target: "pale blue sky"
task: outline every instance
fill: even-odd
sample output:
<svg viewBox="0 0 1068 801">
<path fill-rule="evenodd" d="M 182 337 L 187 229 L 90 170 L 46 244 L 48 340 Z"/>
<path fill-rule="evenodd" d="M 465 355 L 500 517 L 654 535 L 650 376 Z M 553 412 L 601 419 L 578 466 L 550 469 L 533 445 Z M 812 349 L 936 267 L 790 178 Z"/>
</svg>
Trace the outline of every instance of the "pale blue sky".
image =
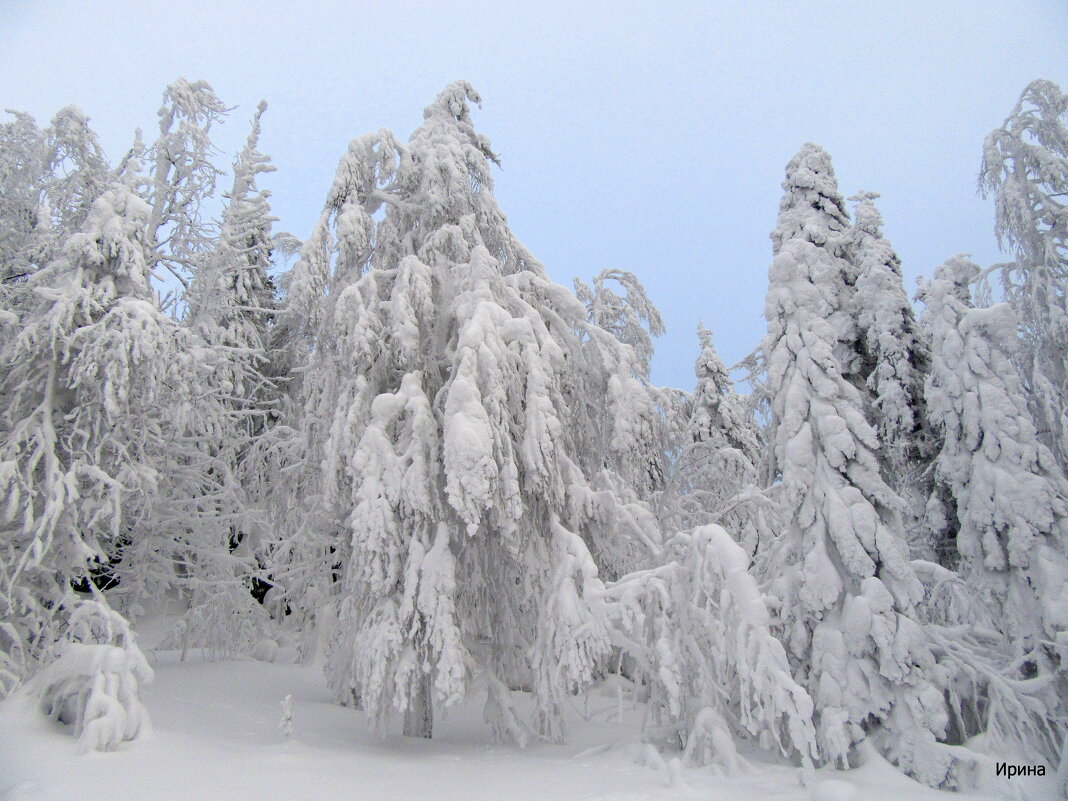
<svg viewBox="0 0 1068 801">
<path fill-rule="evenodd" d="M 725 361 L 735 362 L 759 342 L 770 244 L 785 163 L 805 140 L 821 144 L 831 153 L 844 196 L 862 189 L 879 191 L 888 235 L 904 262 L 908 290 L 944 258 L 964 250 L 984 265 L 1000 260 L 992 234 L 992 206 L 974 194 L 982 140 L 1008 114 L 1026 83 L 1040 76 L 1068 86 L 1068 3 L 1058 2 L 590 2 L 167 2 L 33 2 L 0 0 L 0 107 L 30 111 L 43 123 L 64 104 L 78 104 L 88 113 L 112 159 L 121 155 L 138 125 L 153 135 L 161 91 L 175 76 L 207 80 L 226 103 L 237 107 L 217 138 L 225 165 L 247 133 L 247 122 L 261 97 L 269 102 L 262 144 L 280 170 L 266 178 L 280 227 L 304 238 L 317 216 L 337 162 L 351 137 L 386 126 L 405 139 L 421 119 L 421 110 L 446 83 L 461 77 L 473 82 L 485 99 L 475 125 L 491 139 L 504 164 L 496 179 L 496 196 L 519 237 L 561 283 L 611 267 L 637 272 L 664 316 L 669 333 L 658 341 L 652 377 L 660 383 L 690 388 L 698 319 L 710 327 Z"/>
</svg>

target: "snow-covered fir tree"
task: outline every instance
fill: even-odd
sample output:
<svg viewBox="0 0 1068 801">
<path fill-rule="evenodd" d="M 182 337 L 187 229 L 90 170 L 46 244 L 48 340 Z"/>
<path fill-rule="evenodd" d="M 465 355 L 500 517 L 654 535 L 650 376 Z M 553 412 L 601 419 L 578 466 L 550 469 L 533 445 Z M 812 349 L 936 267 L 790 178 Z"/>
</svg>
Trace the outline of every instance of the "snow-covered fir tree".
<svg viewBox="0 0 1068 801">
<path fill-rule="evenodd" d="M 275 304 L 273 281 L 270 276 L 272 245 L 269 193 L 256 187 L 256 176 L 275 169 L 257 149 L 261 117 L 267 105 L 261 102 L 253 119 L 251 132 L 234 165 L 234 177 L 215 248 L 199 261 L 187 296 L 186 322 L 196 345 L 210 348 L 212 357 L 206 379 L 210 396 L 199 399 L 185 436 L 196 438 L 197 450 L 186 459 L 185 472 L 193 482 L 182 489 L 200 496 L 190 517 L 203 523 L 184 526 L 185 534 L 176 538 L 187 543 L 177 553 L 190 609 L 174 635 L 184 648 L 202 646 L 217 654 L 249 653 L 268 629 L 267 614 L 249 592 L 256 566 L 262 513 L 250 495 L 249 476 L 257 468 L 247 462 L 258 457 L 252 447 L 273 414 L 277 395 L 268 374 L 270 330 Z"/>
<path fill-rule="evenodd" d="M 905 520 L 911 544 L 926 551 L 931 547 L 921 525 L 930 484 L 926 477 L 931 447 L 924 427 L 923 382 L 929 367 L 927 348 L 920 336 L 912 307 L 904 290 L 899 259 L 882 233 L 882 218 L 873 201 L 879 196 L 875 193 L 863 192 L 854 196 L 853 257 L 857 273 L 855 299 L 862 357 L 861 375 L 865 376 L 872 407 L 868 416 L 878 432 L 883 476 L 894 490 L 906 501 Z"/>
<path fill-rule="evenodd" d="M 20 318 L 25 309 L 32 306 L 27 279 L 40 265 L 43 242 L 48 233 L 48 215 L 42 192 L 46 181 L 46 146 L 44 136 L 31 115 L 10 111 L 15 120 L 0 124 L 0 343 L 17 333 Z"/>
<path fill-rule="evenodd" d="M 86 117 L 80 109 L 69 105 L 55 115 L 47 129 L 40 131 L 30 115 L 15 113 L 15 120 L 0 127 L 0 299 L 0 309 L 7 307 L 13 315 L 34 305 L 26 294 L 28 276 L 60 256 L 66 240 L 82 227 L 92 204 L 112 183 L 113 175 Z"/>
<path fill-rule="evenodd" d="M 491 193 L 490 144 L 472 128 L 469 104 L 479 97 L 465 81 L 450 85 L 424 112 L 425 121 L 404 147 L 386 132 L 354 140 L 340 165 L 323 216 L 305 247 L 290 287 L 314 337 L 313 361 L 304 380 L 305 498 L 320 497 L 327 514 L 305 530 L 312 543 L 318 526 L 321 565 L 336 565 L 340 581 L 317 589 L 330 600 L 336 628 L 327 651 L 328 678 L 342 700 L 360 705 L 380 724 L 393 712 L 403 712 L 408 735 L 430 736 L 434 707 L 449 707 L 477 687 L 488 693 L 486 718 L 500 736 L 524 741 L 531 732 L 512 702 L 512 688 L 530 687 L 536 703 L 535 733 L 554 741 L 562 737 L 561 703 L 600 673 L 611 648 L 603 586 L 591 551 L 621 538 L 657 536 L 652 513 L 606 487 L 592 488 L 585 465 L 602 467 L 614 457 L 591 446 L 586 403 L 597 405 L 616 457 L 634 445 L 629 421 L 654 405 L 640 381 L 632 348 L 586 320 L 586 309 L 571 293 L 548 280 L 541 266 L 512 235 Z M 587 398 L 587 388 L 606 385 L 617 377 L 621 390 L 614 398 Z"/>
<path fill-rule="evenodd" d="M 954 784 L 954 758 L 936 744 L 948 722 L 941 686 L 944 679 L 914 612 L 923 590 L 910 562 L 900 518 L 901 502 L 880 476 L 877 435 L 865 418 L 862 393 L 845 378 L 835 351 L 840 341 L 830 321 L 837 301 L 831 290 L 840 283 L 841 266 L 831 254 L 808 241 L 787 240 L 772 263 L 766 309 L 769 330 L 762 344 L 768 370 L 766 385 L 772 399 L 772 423 L 767 437 L 780 480 L 783 530 L 763 554 L 760 567 L 779 615 L 777 630 L 789 652 L 797 675 L 814 700 L 820 759 L 844 764 L 858 742 L 870 737 L 901 769 L 933 785 Z"/>
<path fill-rule="evenodd" d="M 53 222 L 52 231 L 57 249 L 63 245 L 67 238 L 82 226 L 94 201 L 114 183 L 114 175 L 96 135 L 89 126 L 89 120 L 81 109 L 70 105 L 57 113 L 44 133 L 47 147 L 47 164 L 50 174 L 44 193 Z M 46 256 L 46 263 L 58 253 Z"/>
<path fill-rule="evenodd" d="M 678 399 L 671 391 L 653 387 L 648 378 L 653 347 L 652 339 L 665 333 L 661 317 L 635 274 L 619 270 L 606 270 L 595 277 L 591 287 L 575 278 L 576 297 L 586 306 L 586 321 L 580 321 L 574 332 L 583 344 L 581 355 L 582 367 L 576 371 L 583 384 L 582 392 L 571 400 L 577 416 L 573 424 L 587 426 L 583 468 L 597 489 L 605 489 L 632 500 L 646 501 L 663 488 L 669 457 L 668 445 L 679 409 Z M 613 578 L 637 566 L 638 552 L 622 541 L 615 547 L 602 543 L 594 546 L 595 560 L 608 577 Z M 608 398 L 610 426 L 604 426 L 603 399 Z M 619 295 L 613 285 L 624 290 Z"/>
<path fill-rule="evenodd" d="M 183 660 L 190 647 L 198 647 L 215 656 L 252 652 L 270 624 L 267 613 L 248 592 L 255 566 L 248 541 L 238 550 L 254 515 L 237 468 L 251 441 L 250 420 L 262 420 L 267 412 L 256 407 L 261 398 L 250 397 L 253 387 L 264 383 L 244 376 L 244 359 L 257 364 L 257 354 L 227 340 L 219 308 L 226 300 L 208 286 L 211 281 L 223 285 L 211 254 L 230 253 L 222 243 L 196 259 L 196 290 L 186 301 L 206 300 L 211 313 L 195 314 L 182 325 L 166 317 L 172 328 L 172 364 L 162 375 L 165 387 L 151 412 L 159 415 L 150 465 L 157 476 L 150 502 L 108 551 L 106 571 L 109 602 L 132 620 L 157 611 L 163 601 L 187 605 L 187 612 L 172 629 L 163 644 L 180 647 Z M 127 188 L 151 185 L 141 172 L 144 154 L 135 147 L 125 158 L 120 172 Z M 151 207 L 143 231 L 146 265 L 157 263 Z"/>
<path fill-rule="evenodd" d="M 1062 472 L 1068 474 L 1068 250 L 1068 95 L 1051 81 L 1035 80 L 1025 89 L 1011 115 L 986 138 L 980 180 L 981 191 L 994 194 L 998 242 L 1015 252 L 1015 262 L 1000 266 L 1001 286 L 1018 319 L 1025 343 L 1013 359 L 1019 368 L 1031 413 L 1038 427 L 1040 440 L 1055 454 Z"/>
<path fill-rule="evenodd" d="M 259 148 L 261 103 L 214 224 L 216 169 L 210 134 L 228 111 L 206 83 L 177 80 L 166 89 L 156 142 L 136 144 L 112 171 L 83 111 L 67 106 L 43 130 L 24 113 L 0 125 L 0 624 L 0 697 L 19 692 L 74 731 L 84 748 L 114 749 L 148 730 L 140 689 L 153 675 L 130 627 L 161 602 L 183 612 L 160 646 L 215 655 L 249 654 L 279 625 L 298 631 L 304 655 L 320 657 L 337 698 L 362 709 L 380 730 L 399 714 L 406 735 L 431 736 L 436 715 L 477 694 L 497 737 L 561 741 L 568 700 L 605 678 L 642 696 L 644 753 L 665 746 L 690 764 L 738 770 L 753 743 L 800 764 L 855 764 L 869 743 L 909 774 L 934 786 L 963 787 L 988 757 L 1043 762 L 1068 782 L 1068 499 L 1066 431 L 1068 98 L 1048 80 L 1031 83 L 1006 123 L 986 140 L 981 186 L 997 199 L 997 233 L 1017 259 L 998 268 L 1007 303 L 975 309 L 969 297 L 982 272 L 966 258 L 950 259 L 921 291 L 925 317 L 917 326 L 872 193 L 858 193 L 851 224 L 826 152 L 809 143 L 789 162 L 773 243 L 766 335 L 753 357 L 756 405 L 740 397 L 703 326 L 693 393 L 651 386 L 650 359 L 663 322 L 635 274 L 611 268 L 571 291 L 556 285 L 511 231 L 492 194 L 494 153 L 472 124 L 473 87 L 457 81 L 439 95 L 406 145 L 386 131 L 354 139 L 341 161 L 318 222 L 276 294 L 271 261 L 295 240 L 276 234 L 261 175 L 274 169 Z M 152 281 L 181 288 L 161 302 Z M 920 531 L 926 558 L 908 558 Z"/>
<path fill-rule="evenodd" d="M 945 543 L 944 561 L 957 571 L 925 582 L 932 588 L 925 610 L 943 662 L 954 672 L 947 694 L 953 713 L 954 740 L 960 742 L 981 733 L 989 752 L 1025 755 L 1037 753 L 1053 770 L 1059 761 L 1064 771 L 1063 743 L 1068 729 L 1068 711 L 1065 707 L 1065 649 L 1068 601 L 1068 542 L 1065 537 L 1068 488 L 1050 452 L 1038 439 L 1012 359 L 1020 343 L 1015 317 L 1006 303 L 980 309 L 972 308 L 971 291 L 980 275 L 979 267 L 963 256 L 945 262 L 920 292 L 925 305 L 923 320 L 931 338 L 931 370 L 925 389 L 930 424 L 941 437 L 928 513 L 931 529 L 942 532 Z"/>
<path fill-rule="evenodd" d="M 835 331 L 838 342 L 834 350 L 846 378 L 859 388 L 864 387 L 863 366 L 856 316 L 855 291 L 856 270 L 852 262 L 852 229 L 844 201 L 840 193 L 829 154 L 817 144 L 805 143 L 787 164 L 776 224 L 770 235 L 773 255 L 777 255 L 788 241 L 797 239 L 811 243 L 827 255 L 825 261 L 837 268 L 822 278 L 820 290 L 828 309 L 828 320 Z M 770 422 L 772 397 L 765 381 L 768 374 L 767 355 L 759 346 L 740 363 L 747 371 L 747 379 L 752 387 L 752 404 L 761 420 Z M 758 468 L 762 485 L 771 486 L 778 478 L 773 449 L 768 448 Z"/>
<path fill-rule="evenodd" d="M 339 164 L 318 223 L 301 247 L 298 261 L 283 279 L 285 298 L 273 330 L 271 376 L 282 392 L 278 424 L 268 430 L 255 442 L 255 455 L 249 459 L 249 489 L 267 507 L 275 531 L 267 544 L 274 588 L 269 603 L 287 609 L 288 618 L 307 633 L 314 630 L 319 607 L 338 591 L 340 559 L 348 549 L 337 514 L 326 501 L 322 466 L 325 459 L 338 380 L 357 378 L 341 360 L 352 356 L 339 349 L 338 338 L 344 332 L 332 323 L 333 310 L 346 283 L 366 268 L 376 225 L 369 215 L 381 210 L 383 189 L 395 177 L 399 145 L 388 130 L 353 139 Z M 276 481 L 281 474 L 287 477 L 281 489 Z M 304 639 L 302 648 L 315 647 Z"/>
<path fill-rule="evenodd" d="M 757 425 L 743 399 L 736 393 L 727 368 L 715 349 L 710 331 L 700 324 L 697 333 L 701 348 L 694 366 L 696 385 L 693 395 L 693 410 L 688 429 L 690 439 L 695 442 L 705 442 L 721 440 L 728 446 L 738 451 L 750 462 L 754 462 L 759 458 L 761 443 Z"/>
<path fill-rule="evenodd" d="M 827 251 L 836 258 L 847 258 L 851 244 L 851 228 L 845 203 L 840 194 L 829 154 L 817 144 L 805 143 L 787 164 L 776 227 L 771 234 L 774 254 L 778 254 L 790 239 L 801 239 Z"/>
<path fill-rule="evenodd" d="M 595 277 L 591 286 L 576 278 L 574 282 L 576 297 L 586 305 L 588 319 L 595 325 L 615 335 L 618 340 L 632 347 L 643 376 L 648 377 L 649 364 L 653 351 L 652 338 L 663 335 L 665 329 L 659 313 L 652 303 L 639 279 L 631 272 L 620 270 L 605 270 Z M 624 290 L 624 295 L 617 294 L 610 281 Z"/>
<path fill-rule="evenodd" d="M 44 135 L 31 115 L 18 112 L 9 112 L 15 118 L 0 125 L 0 283 L 0 293 L 11 293 L 17 282 L 22 282 L 39 264 L 38 235 L 47 222 L 47 206 L 43 204 L 43 193 L 47 178 L 47 143 Z"/>
</svg>

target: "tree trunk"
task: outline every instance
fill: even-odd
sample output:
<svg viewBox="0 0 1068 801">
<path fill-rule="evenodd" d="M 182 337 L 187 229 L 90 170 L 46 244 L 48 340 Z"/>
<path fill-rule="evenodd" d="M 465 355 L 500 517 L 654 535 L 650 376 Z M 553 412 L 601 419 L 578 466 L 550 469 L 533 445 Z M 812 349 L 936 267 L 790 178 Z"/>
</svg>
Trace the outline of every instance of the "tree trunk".
<svg viewBox="0 0 1068 801">
<path fill-rule="evenodd" d="M 409 737 L 431 738 L 433 726 L 433 713 L 431 681 L 430 675 L 424 673 L 417 681 L 404 715 L 403 734 Z"/>
</svg>

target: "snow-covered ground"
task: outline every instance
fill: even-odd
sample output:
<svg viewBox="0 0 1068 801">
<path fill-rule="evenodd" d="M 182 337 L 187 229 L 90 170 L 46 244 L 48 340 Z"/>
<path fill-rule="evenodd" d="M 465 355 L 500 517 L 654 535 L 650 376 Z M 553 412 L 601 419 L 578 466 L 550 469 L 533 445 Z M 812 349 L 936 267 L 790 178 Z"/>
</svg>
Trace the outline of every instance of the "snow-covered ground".
<svg viewBox="0 0 1068 801">
<path fill-rule="evenodd" d="M 855 771 L 820 770 L 806 783 L 799 769 L 750 755 L 750 770 L 728 778 L 708 768 L 690 769 L 640 743 L 633 734 L 640 711 L 618 685 L 606 685 L 574 701 L 570 722 L 570 743 L 559 746 L 536 744 L 523 749 L 493 743 L 477 703 L 468 704 L 439 720 L 434 740 L 414 740 L 395 735 L 376 740 L 361 713 L 335 705 L 317 667 L 296 664 L 285 651 L 275 664 L 248 660 L 213 662 L 193 658 L 181 663 L 173 651 L 151 654 L 156 676 L 145 697 L 153 722 L 153 733 L 112 753 L 80 753 L 73 738 L 61 726 L 41 717 L 17 695 L 0 706 L 0 801 L 234 801 L 433 800 L 620 801 L 666 799 L 869 801 L 973 801 L 1006 797 L 995 794 L 951 794 L 931 790 L 905 777 L 877 758 Z M 288 741 L 280 727 L 282 700 L 292 694 L 292 737 Z"/>
</svg>

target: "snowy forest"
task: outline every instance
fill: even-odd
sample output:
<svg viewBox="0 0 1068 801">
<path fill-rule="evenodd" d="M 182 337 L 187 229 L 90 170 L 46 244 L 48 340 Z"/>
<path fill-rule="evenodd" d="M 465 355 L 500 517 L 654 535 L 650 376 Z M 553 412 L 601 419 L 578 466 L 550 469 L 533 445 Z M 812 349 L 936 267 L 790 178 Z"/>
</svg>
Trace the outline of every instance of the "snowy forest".
<svg viewBox="0 0 1068 801">
<path fill-rule="evenodd" d="M 601 687 L 626 694 L 640 712 L 628 719 L 649 763 L 735 775 L 763 761 L 820 777 L 880 759 L 929 788 L 1041 798 L 1068 796 L 1068 94 L 1050 81 L 1034 80 L 975 152 L 978 191 L 994 201 L 992 225 L 1008 261 L 984 266 L 952 254 L 910 293 L 872 191 L 840 190 L 828 152 L 807 142 L 787 164 L 768 260 L 765 334 L 740 365 L 727 366 L 714 348 L 715 319 L 695 332 L 693 389 L 654 386 L 649 361 L 665 324 L 636 274 L 615 268 L 559 286 L 515 236 L 493 194 L 496 151 L 475 126 L 479 94 L 464 80 L 444 87 L 406 142 L 387 129 L 355 137 L 341 156 L 316 225 L 300 239 L 277 228 L 260 176 L 275 169 L 258 143 L 268 106 L 256 108 L 245 146 L 231 158 L 212 143 L 213 128 L 232 112 L 205 81 L 176 80 L 164 90 L 158 130 L 136 135 L 128 152 L 112 164 L 80 109 L 66 106 L 46 125 L 14 111 L 0 124 L 0 698 L 0 718 L 22 703 L 85 751 L 137 750 L 155 712 L 144 696 L 160 658 L 273 663 L 282 651 L 322 672 L 336 704 L 356 710 L 376 737 L 432 738 L 450 711 L 474 702 L 494 740 L 520 747 L 569 741 L 569 708 Z"/>
</svg>

